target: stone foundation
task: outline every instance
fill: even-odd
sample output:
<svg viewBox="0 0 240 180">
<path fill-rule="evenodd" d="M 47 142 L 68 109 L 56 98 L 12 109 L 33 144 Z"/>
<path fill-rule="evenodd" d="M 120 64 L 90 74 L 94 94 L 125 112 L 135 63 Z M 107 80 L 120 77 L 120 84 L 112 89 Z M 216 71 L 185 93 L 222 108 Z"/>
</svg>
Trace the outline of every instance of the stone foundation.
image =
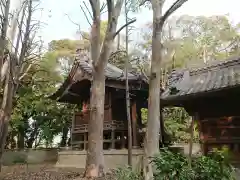
<svg viewBox="0 0 240 180">
<path fill-rule="evenodd" d="M 17 163 L 39 164 L 44 163 L 56 163 L 58 158 L 58 149 L 57 149 L 51 148 L 53 149 L 33 149 L 15 150 L 5 150 L 3 154 L 2 161 L 3 165 L 6 166 L 13 165 Z"/>
<path fill-rule="evenodd" d="M 56 167 L 68 167 L 81 168 L 85 168 L 86 158 L 86 151 L 69 150 L 65 150 L 63 151 L 59 151 L 58 156 L 58 160 L 56 164 Z M 124 149 L 125 150 L 108 150 L 104 151 L 104 163 L 106 170 L 109 169 L 118 168 L 116 167 L 126 166 L 128 163 L 128 151 Z M 143 151 L 134 149 L 132 152 L 133 162 L 133 166 L 136 170 L 141 168 L 142 165 Z"/>
</svg>

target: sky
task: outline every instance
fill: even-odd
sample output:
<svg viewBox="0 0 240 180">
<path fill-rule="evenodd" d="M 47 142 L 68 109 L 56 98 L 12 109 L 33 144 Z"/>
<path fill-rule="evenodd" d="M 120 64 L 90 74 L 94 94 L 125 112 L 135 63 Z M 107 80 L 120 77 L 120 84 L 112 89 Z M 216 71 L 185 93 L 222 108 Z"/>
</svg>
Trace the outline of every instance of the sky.
<svg viewBox="0 0 240 180">
<path fill-rule="evenodd" d="M 88 31 L 90 27 L 83 13 L 80 8 L 80 4 L 81 4 L 83 0 L 42 0 L 41 5 L 43 9 L 42 13 L 37 15 L 36 17 L 46 23 L 42 29 L 40 35 L 46 44 L 52 40 L 60 39 L 64 38 L 75 39 L 79 38 L 76 32 L 78 30 L 78 26 L 72 23 L 69 19 L 70 16 L 71 20 L 80 25 L 82 31 Z M 184 14 L 194 16 L 203 15 L 207 16 L 216 15 L 228 15 L 230 20 L 234 23 L 240 22 L 240 15 L 239 10 L 240 0 L 189 0 L 184 5 L 173 14 L 175 16 L 183 15 Z M 147 9 L 143 9 L 138 13 L 132 14 L 131 17 L 136 17 L 138 21 L 134 24 L 136 28 L 142 28 L 146 22 L 151 22 L 152 16 L 152 12 Z M 173 0 L 166 0 L 164 7 L 164 11 L 175 1 Z M 119 21 L 119 25 L 124 24 L 124 20 L 122 16 Z M 103 19 L 106 18 L 107 14 L 103 15 Z"/>
<path fill-rule="evenodd" d="M 49 41 L 66 38 L 71 39 L 79 39 L 79 35 L 76 33 L 79 27 L 72 22 L 74 22 L 80 25 L 82 31 L 89 31 L 90 26 L 87 21 L 85 17 L 83 12 L 81 11 L 80 4 L 83 4 L 83 0 L 34 0 L 36 1 L 40 1 L 40 8 L 42 8 L 42 11 L 38 10 L 35 14 L 35 19 L 43 21 L 43 27 L 39 33 L 39 35 L 44 42 L 46 48 Z M 229 19 L 234 23 L 240 22 L 240 14 L 238 8 L 240 4 L 240 0 L 188 0 L 184 5 L 173 14 L 173 16 L 188 15 L 193 16 L 206 15 L 204 16 L 219 15 L 228 15 Z M 133 25 L 139 30 L 134 32 L 134 37 L 132 36 L 134 40 L 141 39 L 137 37 L 141 35 L 140 28 L 143 28 L 145 23 L 151 22 L 152 18 L 152 13 L 149 9 L 145 8 L 138 12 L 129 16 L 132 18 L 136 17 L 137 21 Z M 175 0 L 166 0 L 163 10 L 165 12 L 171 5 Z M 19 2 L 24 0 L 12 0 L 12 8 L 16 7 Z M 125 17 L 121 16 L 118 23 L 120 26 L 124 24 L 124 18 Z M 102 16 L 103 20 L 107 18 L 107 12 Z M 86 2 L 89 0 L 85 0 Z"/>
</svg>

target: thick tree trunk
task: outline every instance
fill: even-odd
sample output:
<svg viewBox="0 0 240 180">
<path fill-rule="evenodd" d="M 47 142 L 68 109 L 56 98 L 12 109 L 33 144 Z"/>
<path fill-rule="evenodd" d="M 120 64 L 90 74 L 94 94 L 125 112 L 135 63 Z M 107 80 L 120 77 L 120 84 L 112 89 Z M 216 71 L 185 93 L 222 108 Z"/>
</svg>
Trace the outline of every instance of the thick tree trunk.
<svg viewBox="0 0 240 180">
<path fill-rule="evenodd" d="M 100 54 L 100 2 L 93 1 L 92 9 L 94 13 L 94 18 L 92 27 L 91 32 L 91 57 L 93 61 L 93 76 L 91 89 L 90 106 L 90 116 L 88 132 L 88 152 L 87 156 L 85 173 L 85 177 L 102 177 L 104 173 L 103 156 L 103 142 L 102 138 L 103 134 L 103 130 L 104 108 L 104 104 L 105 84 L 104 67 L 96 67 L 94 64 L 98 61 Z"/>
<path fill-rule="evenodd" d="M 2 67 L 4 63 L 3 56 L 4 58 L 4 51 L 7 46 L 7 42 L 6 39 L 8 26 L 9 20 L 10 3 L 10 0 L 6 0 L 8 1 L 5 1 L 4 5 L 2 4 L 3 8 L 4 6 L 4 11 L 2 25 L 1 31 L 0 48 L 0 69 L 2 72 Z M 1 71 L 0 78 L 1 80 L 2 78 L 2 73 Z"/>
<path fill-rule="evenodd" d="M 13 70 L 8 70 L 10 71 L 7 75 L 5 83 L 4 92 L 3 97 L 2 104 L 0 112 L 0 146 L 1 144 L 0 151 L 0 161 L 1 159 L 0 166 L 0 172 L 1 170 L 2 160 L 2 156 L 4 149 L 7 137 L 8 129 L 8 127 L 12 110 L 12 105 L 14 90 L 14 85 L 12 75 Z M 11 64 L 9 67 L 13 67 Z M 12 61 L 11 63 L 13 63 Z"/>
<path fill-rule="evenodd" d="M 164 23 L 171 14 L 184 4 L 188 0 L 176 0 L 162 17 L 162 10 L 165 0 L 151 0 L 152 7 L 153 13 L 153 26 L 152 47 L 152 51 L 151 70 L 149 84 L 148 112 L 147 132 L 146 135 L 145 142 L 144 146 L 145 150 L 144 170 L 145 180 L 153 179 L 153 168 L 148 159 L 150 155 L 150 157 L 159 152 L 159 132 L 161 128 L 160 125 L 160 92 L 161 82 L 160 84 L 161 76 L 161 71 L 160 73 L 162 59 L 162 55 L 163 47 L 161 43 L 161 39 L 162 31 Z"/>
<path fill-rule="evenodd" d="M 104 41 L 102 49 L 97 63 L 93 60 L 93 76 L 91 90 L 91 94 L 90 107 L 91 111 L 90 116 L 88 134 L 88 150 L 86 168 L 85 177 L 100 177 L 104 176 L 104 168 L 103 145 L 103 131 L 104 111 L 105 89 L 105 68 L 107 64 L 107 61 L 112 51 L 113 43 L 114 38 L 113 37 L 114 32 L 116 32 L 116 21 L 109 30 L 107 35 Z"/>
<path fill-rule="evenodd" d="M 1 133 L 0 140 L 1 145 L 0 150 L 0 162 L 1 160 L 0 167 L 0 173 L 1 171 L 2 159 L 2 155 L 4 151 L 5 146 L 7 138 L 8 131 L 8 127 L 10 118 L 10 114 L 9 114 L 5 111 L 1 110 L 0 113 L 0 129 L 1 127 L 0 132 Z"/>
<path fill-rule="evenodd" d="M 114 6 L 114 1 L 109 0 L 107 3 L 108 11 L 108 26 L 106 32 L 106 34 L 101 51 L 100 50 L 100 1 L 94 0 L 90 0 L 91 5 L 93 13 L 93 22 L 91 34 L 91 55 L 93 62 L 93 74 L 91 90 L 90 110 L 90 117 L 88 129 L 88 152 L 87 156 L 85 176 L 93 178 L 96 177 L 101 177 L 104 175 L 104 171 L 103 142 L 103 131 L 104 111 L 105 89 L 105 68 L 107 64 L 110 54 L 112 51 L 114 37 L 116 36 L 116 29 L 118 18 L 120 14 L 122 5 L 123 5 L 123 0 L 117 0 Z"/>
<path fill-rule="evenodd" d="M 86 169 L 86 177 L 102 177 L 104 174 L 103 170 L 104 166 L 103 157 L 103 150 L 102 152 L 103 146 L 103 128 L 104 110 L 104 106 L 105 86 L 105 82 L 104 69 L 100 68 L 95 70 L 95 72 L 93 76 L 93 79 L 91 91 L 91 109 L 88 133 L 88 151 Z"/>
<path fill-rule="evenodd" d="M 162 48 L 161 40 L 162 26 L 161 28 L 160 23 L 162 12 L 162 4 L 160 4 L 158 0 L 156 0 L 156 4 L 152 2 L 153 14 L 153 25 L 152 48 L 152 53 L 151 70 L 149 82 L 149 87 L 148 110 L 148 115 L 147 128 L 145 142 L 144 146 L 145 150 L 145 162 L 144 166 L 145 172 L 144 170 L 145 176 L 145 180 L 152 180 L 153 178 L 153 167 L 148 158 L 153 156 L 159 152 L 159 148 L 160 114 L 160 85 L 161 71 L 160 73 L 161 65 L 161 52 L 162 52 L 161 48 Z"/>
</svg>

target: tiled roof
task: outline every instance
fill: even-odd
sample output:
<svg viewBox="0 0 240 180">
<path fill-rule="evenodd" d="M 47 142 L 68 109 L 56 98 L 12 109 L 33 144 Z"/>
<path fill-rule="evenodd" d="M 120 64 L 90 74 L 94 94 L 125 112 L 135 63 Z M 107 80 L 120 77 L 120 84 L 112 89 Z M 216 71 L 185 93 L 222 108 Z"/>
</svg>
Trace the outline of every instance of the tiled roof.
<svg viewBox="0 0 240 180">
<path fill-rule="evenodd" d="M 178 71 L 174 71 L 169 79 L 169 87 L 162 95 L 162 99 L 166 99 L 164 100 L 175 98 L 182 96 L 191 95 L 206 92 L 221 90 L 225 88 L 228 88 L 240 85 L 240 58 L 237 58 L 226 61 L 223 61 L 219 63 L 201 68 L 190 70 Z"/>
<path fill-rule="evenodd" d="M 76 75 L 79 68 L 90 75 L 92 75 L 92 63 L 89 59 L 86 53 L 79 53 L 79 50 L 77 50 L 77 54 L 76 54 L 74 63 L 70 71 L 68 76 L 65 80 L 64 82 L 54 94 L 49 97 L 52 99 L 57 99 L 63 95 L 68 87 L 70 85 L 75 82 L 79 80 L 77 75 Z M 105 71 L 105 76 L 107 80 L 113 80 L 122 81 L 126 80 L 124 71 L 113 65 L 108 63 L 106 68 Z M 142 76 L 139 74 L 128 73 L 128 77 L 129 81 L 136 82 L 138 83 L 142 81 L 146 84 L 146 80 L 144 76 Z"/>
<path fill-rule="evenodd" d="M 125 80 L 125 75 L 124 71 L 113 65 L 109 63 L 108 63 L 106 68 L 105 71 L 105 75 L 107 79 L 124 80 Z M 83 60 L 83 57 L 80 55 L 78 55 L 77 54 L 75 63 L 79 65 L 78 66 L 86 72 L 90 74 L 92 74 L 92 61 L 90 60 L 86 57 L 85 56 Z M 128 79 L 131 80 L 138 80 L 140 77 L 140 75 L 131 73 L 128 73 Z"/>
</svg>

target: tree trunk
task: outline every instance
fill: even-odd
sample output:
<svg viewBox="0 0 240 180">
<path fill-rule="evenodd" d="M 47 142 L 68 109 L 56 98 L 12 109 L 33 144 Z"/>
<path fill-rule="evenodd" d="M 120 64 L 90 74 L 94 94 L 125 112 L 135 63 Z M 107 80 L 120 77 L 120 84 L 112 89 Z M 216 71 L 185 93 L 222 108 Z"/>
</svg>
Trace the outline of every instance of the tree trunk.
<svg viewBox="0 0 240 180">
<path fill-rule="evenodd" d="M 105 84 L 105 68 L 108 61 L 100 61 L 105 59 L 105 60 L 109 58 L 111 51 L 113 40 L 106 38 L 103 45 L 101 53 L 99 57 L 99 62 L 97 66 L 93 66 L 93 77 L 91 89 L 90 110 L 91 108 L 88 130 L 88 150 L 86 168 L 85 177 L 100 177 L 104 176 L 104 168 L 103 145 L 103 126 L 104 118 Z"/>
<path fill-rule="evenodd" d="M 31 135 L 29 139 L 28 139 L 26 143 L 28 149 L 29 148 L 33 148 L 33 144 L 36 139 L 36 134 L 35 133 L 31 133 Z"/>
<path fill-rule="evenodd" d="M 23 149 L 25 145 L 24 139 L 25 133 L 24 129 L 22 128 L 21 128 L 18 134 L 18 142 L 17 143 L 18 149 Z"/>
<path fill-rule="evenodd" d="M 60 147 L 66 147 L 67 143 L 67 137 L 69 129 L 67 126 L 64 126 L 62 132 L 61 142 L 60 143 Z"/>
<path fill-rule="evenodd" d="M 70 147 L 71 145 L 71 137 L 69 137 L 67 141 L 67 146 Z"/>
<path fill-rule="evenodd" d="M 37 139 L 37 137 L 39 133 L 39 124 L 37 124 L 41 122 L 34 122 L 33 126 L 34 124 L 34 130 L 33 128 L 29 136 L 29 137 L 26 142 L 27 148 L 33 148 L 34 141 L 38 140 Z"/>
<path fill-rule="evenodd" d="M 12 110 L 12 105 L 14 90 L 14 85 L 12 75 L 13 71 L 13 62 L 8 62 L 10 63 L 9 68 L 10 66 L 10 69 L 8 73 L 6 78 L 4 90 L 2 104 L 0 112 L 0 145 L 1 143 L 0 152 L 0 161 L 1 159 L 0 166 L 0 172 L 1 170 L 2 160 L 2 156 L 4 149 L 6 141 L 8 131 L 8 127 Z"/>
<path fill-rule="evenodd" d="M 121 8 L 123 4 L 123 0 L 112 1 L 111 0 L 107 1 L 108 15 L 108 24 L 104 41 L 100 52 L 100 1 L 94 0 L 89 0 L 92 8 L 93 14 L 93 22 L 91 34 L 91 55 L 93 62 L 93 74 L 91 90 L 90 107 L 90 117 L 88 129 L 88 152 L 87 156 L 85 176 L 93 178 L 96 177 L 101 177 L 104 175 L 103 138 L 104 105 L 105 95 L 105 68 L 107 64 L 111 51 L 112 53 L 113 42 L 115 37 L 120 31 L 116 33 L 117 22 L 121 11 Z"/>
<path fill-rule="evenodd" d="M 8 67 L 6 66 L 5 59 L 5 51 L 7 47 L 7 38 L 6 40 L 8 26 L 9 22 L 9 18 L 10 4 L 10 0 L 6 0 L 4 6 L 2 3 L 2 5 L 4 9 L 3 19 L 2 24 L 1 32 L 0 47 L 0 84 L 2 87 L 2 84 L 6 75 Z M 4 65 L 4 69 L 3 67 Z"/>
<path fill-rule="evenodd" d="M 126 51 L 125 68 L 125 78 L 126 78 L 125 82 L 125 86 L 126 90 L 125 89 L 126 97 L 126 110 L 127 114 L 128 128 L 128 164 L 131 168 L 132 164 L 132 127 L 131 116 L 131 112 L 130 107 L 131 109 L 130 101 L 129 88 L 128 79 L 128 75 L 129 61 L 128 48 L 129 34 L 128 25 L 127 25 L 125 31 L 126 33 L 125 39 L 126 47 L 125 45 Z M 128 22 L 128 14 L 129 10 L 127 8 L 127 0 L 125 0 L 125 23 L 127 24 Z"/>
<path fill-rule="evenodd" d="M 102 177 L 104 173 L 103 156 L 103 139 L 102 141 L 103 132 L 104 107 L 105 83 L 104 68 L 100 67 L 97 67 L 94 65 L 98 60 L 100 53 L 100 2 L 95 1 L 92 9 L 95 14 L 91 31 L 91 57 L 93 61 L 93 76 L 91 89 L 90 106 L 90 116 L 88 130 L 88 152 L 86 162 L 85 177 Z"/>
<path fill-rule="evenodd" d="M 162 10 L 165 0 L 151 0 L 151 2 L 153 13 L 153 24 L 152 47 L 152 55 L 149 85 L 148 111 L 148 116 L 147 129 L 144 147 L 145 156 L 144 159 L 144 172 L 145 180 L 153 179 L 153 168 L 148 159 L 150 157 L 159 152 L 159 132 L 161 128 L 160 125 L 160 99 L 161 75 L 160 68 L 161 70 L 162 55 L 163 47 L 161 41 L 162 30 L 164 23 L 170 15 L 183 5 L 187 0 L 176 0 L 162 17 Z"/>
<path fill-rule="evenodd" d="M 103 128 L 104 110 L 104 106 L 105 86 L 105 82 L 104 69 L 100 68 L 95 71 L 93 78 L 91 97 L 91 109 L 89 125 L 88 134 L 88 149 L 86 173 L 86 177 L 102 177 L 104 174 L 103 170 L 104 166 L 103 157 L 103 150 L 102 152 L 103 146 Z"/>
<path fill-rule="evenodd" d="M 4 9 L 3 19 L 2 24 L 1 33 L 0 52 L 0 70 L 1 70 L 4 63 L 3 60 L 4 55 L 4 51 L 7 45 L 7 43 L 6 39 L 8 26 L 9 20 L 9 16 L 10 4 L 10 0 L 6 0 L 3 6 L 3 3 L 2 5 Z M 1 76 L 2 72 L 0 75 L 0 79 L 2 79 Z"/>
<path fill-rule="evenodd" d="M 153 156 L 159 152 L 159 148 L 160 118 L 160 85 L 161 71 L 160 73 L 161 65 L 161 58 L 162 46 L 161 41 L 162 27 L 159 25 L 160 23 L 162 12 L 162 4 L 160 4 L 158 0 L 154 4 L 152 1 L 153 17 L 153 24 L 152 47 L 152 55 L 150 76 L 149 83 L 149 87 L 148 110 L 148 118 L 147 125 L 145 142 L 144 146 L 145 150 L 145 158 L 144 162 L 145 162 L 144 166 L 145 180 L 153 180 L 153 167 L 148 158 Z"/>
</svg>

